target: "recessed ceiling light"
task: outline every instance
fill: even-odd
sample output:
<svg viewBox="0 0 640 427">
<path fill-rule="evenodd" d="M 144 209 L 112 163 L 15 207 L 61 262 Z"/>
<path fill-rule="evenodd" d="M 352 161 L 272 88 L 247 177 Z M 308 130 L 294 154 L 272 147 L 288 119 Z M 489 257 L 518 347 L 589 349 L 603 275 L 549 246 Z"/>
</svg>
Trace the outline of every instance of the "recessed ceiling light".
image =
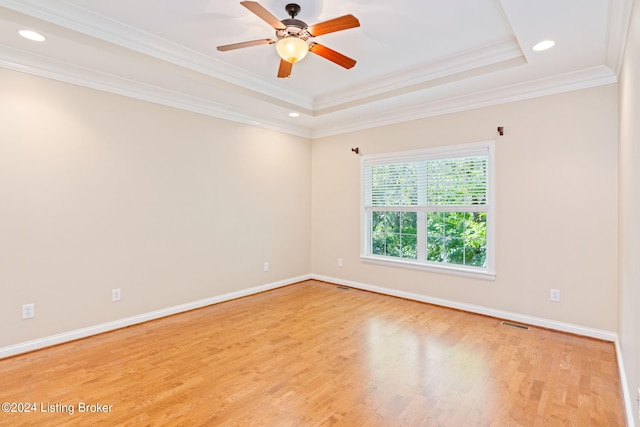
<svg viewBox="0 0 640 427">
<path fill-rule="evenodd" d="M 535 51 L 543 51 L 549 49 L 554 46 L 556 42 L 552 40 L 545 40 L 538 43 L 531 48 Z"/>
<path fill-rule="evenodd" d="M 42 35 L 34 31 L 28 30 L 20 30 L 19 33 L 21 36 L 25 38 L 33 41 L 37 41 L 41 42 L 46 40 L 46 38 Z"/>
<path fill-rule="evenodd" d="M 296 112 L 290 112 L 289 115 L 289 117 L 295 118 L 300 116 L 300 113 Z"/>
</svg>

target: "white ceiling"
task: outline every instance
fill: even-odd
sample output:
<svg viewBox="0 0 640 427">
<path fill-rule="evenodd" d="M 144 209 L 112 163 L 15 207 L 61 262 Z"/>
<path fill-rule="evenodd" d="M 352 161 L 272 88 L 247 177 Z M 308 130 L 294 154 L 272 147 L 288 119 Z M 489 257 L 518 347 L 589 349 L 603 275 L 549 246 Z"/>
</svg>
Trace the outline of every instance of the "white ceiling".
<svg viewBox="0 0 640 427">
<path fill-rule="evenodd" d="M 633 0 L 383 0 L 297 0 L 302 9 L 297 18 L 311 24 L 350 13 L 360 19 L 360 27 L 321 36 L 314 40 L 359 61 L 350 71 L 312 53 L 295 65 L 290 79 L 276 78 L 279 59 L 272 44 L 224 52 L 216 51 L 218 45 L 274 37 L 274 29 L 233 0 L 0 0 L 0 67 L 14 69 L 210 115 L 307 137 L 317 137 L 456 111 L 616 82 Z M 293 0 L 260 0 L 262 5 L 280 19 L 288 18 L 284 6 Z M 48 38 L 40 44 L 20 38 L 16 32 L 21 29 L 34 29 Z M 543 39 L 556 39 L 557 45 L 547 52 L 533 52 L 530 47 Z M 289 118 L 290 111 L 301 112 L 300 118 Z"/>
</svg>

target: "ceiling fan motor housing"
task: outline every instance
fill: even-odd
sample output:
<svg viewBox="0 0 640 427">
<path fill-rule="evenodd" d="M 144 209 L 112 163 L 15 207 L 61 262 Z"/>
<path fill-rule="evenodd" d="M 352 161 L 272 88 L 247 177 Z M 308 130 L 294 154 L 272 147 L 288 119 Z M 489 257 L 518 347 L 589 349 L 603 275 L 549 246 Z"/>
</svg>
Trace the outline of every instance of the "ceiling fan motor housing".
<svg viewBox="0 0 640 427">
<path fill-rule="evenodd" d="M 306 28 L 308 25 L 304 22 L 300 20 L 294 19 L 285 19 L 281 21 L 281 22 L 288 27 L 293 26 L 291 27 L 296 27 L 302 29 Z"/>
<path fill-rule="evenodd" d="M 307 24 L 302 21 L 297 20 L 293 19 L 286 19 L 281 21 L 285 26 L 286 24 L 286 29 L 276 30 L 276 36 L 278 40 L 289 37 L 294 37 L 299 38 L 306 41 L 310 37 L 311 37 L 310 33 L 306 30 Z"/>
</svg>

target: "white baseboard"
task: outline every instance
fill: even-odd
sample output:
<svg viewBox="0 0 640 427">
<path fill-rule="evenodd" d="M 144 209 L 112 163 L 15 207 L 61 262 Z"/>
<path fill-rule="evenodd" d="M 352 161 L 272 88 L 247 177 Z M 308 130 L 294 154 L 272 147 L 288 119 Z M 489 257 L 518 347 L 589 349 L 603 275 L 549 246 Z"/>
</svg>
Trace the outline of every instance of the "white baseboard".
<svg viewBox="0 0 640 427">
<path fill-rule="evenodd" d="M 469 304 L 393 289 L 325 276 L 312 274 L 312 279 L 336 284 L 402 298 L 436 305 L 507 320 L 545 328 L 599 339 L 612 342 L 617 341 L 617 334 L 614 332 L 596 329 L 578 325 L 550 320 L 536 317 Z"/>
<path fill-rule="evenodd" d="M 311 279 L 311 275 L 304 275 L 234 292 L 199 300 L 179 305 L 137 315 L 105 323 L 58 334 L 21 343 L 0 348 L 0 359 L 79 339 L 125 327 L 202 307 L 251 295 Z"/>
<path fill-rule="evenodd" d="M 619 341 L 616 337 L 615 344 L 615 348 L 619 373 L 621 381 L 621 385 L 625 409 L 626 421 L 627 427 L 635 427 L 636 425 L 634 411 L 634 406 L 633 401 L 629 392 L 628 383 L 626 377 L 623 360 L 622 353 Z"/>
</svg>

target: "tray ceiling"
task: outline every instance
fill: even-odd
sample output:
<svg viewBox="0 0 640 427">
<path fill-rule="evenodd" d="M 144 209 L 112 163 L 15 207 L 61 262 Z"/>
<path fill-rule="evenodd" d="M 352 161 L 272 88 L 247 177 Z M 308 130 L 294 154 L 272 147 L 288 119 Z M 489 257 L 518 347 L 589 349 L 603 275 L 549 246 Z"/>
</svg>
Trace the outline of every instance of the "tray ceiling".
<svg viewBox="0 0 640 427">
<path fill-rule="evenodd" d="M 298 0 L 302 9 L 298 18 L 310 24 L 350 13 L 360 19 L 361 27 L 321 36 L 314 40 L 359 61 L 348 71 L 314 54 L 295 64 L 290 79 L 276 78 L 279 59 L 272 44 L 225 52 L 215 50 L 220 45 L 275 36 L 272 28 L 235 1 L 191 0 L 177 2 L 173 0 L 19 0 L 0 0 L 0 66 L 236 121 L 308 137 L 318 137 L 493 104 L 616 82 L 632 0 L 488 0 L 414 1 L 350 0 L 346 1 Z M 259 2 L 279 19 L 287 18 L 284 1 L 266 0 Z M 37 30 L 48 38 L 39 44 L 20 38 L 16 32 L 21 29 Z M 543 39 L 555 39 L 556 47 L 537 53 L 530 48 Z M 289 112 L 299 112 L 301 117 L 289 118 Z"/>
</svg>

